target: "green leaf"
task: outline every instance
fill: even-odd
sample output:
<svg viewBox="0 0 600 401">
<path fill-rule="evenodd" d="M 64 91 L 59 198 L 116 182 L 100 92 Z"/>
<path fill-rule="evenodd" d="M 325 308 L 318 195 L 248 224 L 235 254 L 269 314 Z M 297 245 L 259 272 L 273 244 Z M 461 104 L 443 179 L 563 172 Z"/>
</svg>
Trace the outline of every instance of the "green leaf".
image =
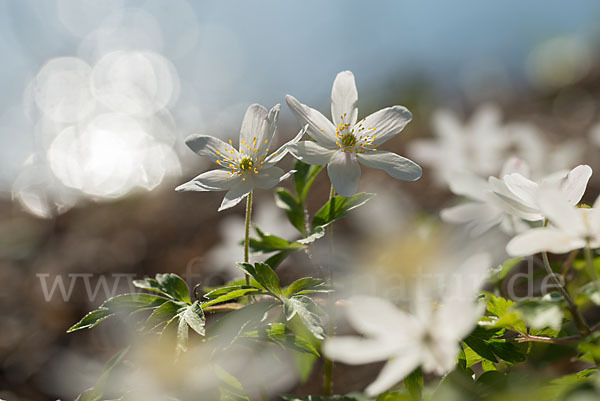
<svg viewBox="0 0 600 401">
<path fill-rule="evenodd" d="M 596 305 L 600 305 L 600 280 L 590 282 L 583 286 L 579 289 L 579 293 L 587 298 Z"/>
<path fill-rule="evenodd" d="M 224 287 L 230 291 L 224 293 L 223 289 L 216 290 L 204 295 L 207 299 L 213 297 L 215 292 L 221 293 L 222 294 L 200 305 L 204 308 L 221 303 L 227 302 L 252 293 L 262 292 L 259 288 L 242 286 L 238 286 L 234 287 Z"/>
<path fill-rule="evenodd" d="M 188 325 L 184 316 L 181 314 L 177 316 L 178 321 L 177 332 L 177 342 L 176 349 L 177 353 L 179 353 L 187 351 L 188 337 Z"/>
<path fill-rule="evenodd" d="M 88 328 L 92 328 L 104 320 L 114 315 L 108 308 L 102 307 L 98 309 L 90 312 L 83 317 L 79 322 L 72 326 L 66 332 L 69 333 L 79 330 Z"/>
<path fill-rule="evenodd" d="M 275 254 L 268 258 L 265 262 L 268 265 L 273 269 L 276 269 L 288 256 L 294 252 L 295 251 L 291 251 L 287 250 L 289 251 L 282 251 Z"/>
<path fill-rule="evenodd" d="M 306 296 L 302 295 L 297 295 L 290 298 L 284 298 L 284 314 L 287 321 L 290 321 L 293 317 L 297 315 L 305 326 L 317 339 L 324 339 L 324 332 L 321 319 L 315 311 L 319 309 L 316 305 L 313 300 Z"/>
<path fill-rule="evenodd" d="M 501 328 L 507 328 L 520 333 L 526 333 L 527 329 L 526 325 L 518 312 L 511 308 L 516 304 L 512 301 L 501 297 L 498 297 L 490 293 L 486 293 L 487 305 L 487 312 L 499 318 L 494 322 L 494 327 Z"/>
<path fill-rule="evenodd" d="M 511 342 L 503 339 L 493 339 L 488 342 L 494 354 L 496 355 L 505 361 L 513 363 L 523 362 L 526 358 L 525 354 L 521 352 L 517 346 Z"/>
<path fill-rule="evenodd" d="M 253 277 L 263 288 L 271 293 L 277 297 L 281 295 L 281 291 L 278 276 L 268 264 L 260 263 L 255 263 L 254 266 L 248 263 L 237 263 L 238 267 L 246 273 Z"/>
<path fill-rule="evenodd" d="M 324 166 L 320 166 L 310 165 L 297 160 L 294 165 L 294 169 L 296 172 L 294 175 L 294 181 L 296 193 L 298 198 L 301 202 L 305 202 L 309 191 L 314 181 L 320 172 L 323 170 Z"/>
<path fill-rule="evenodd" d="M 205 316 L 203 311 L 198 301 L 196 301 L 187 308 L 183 314 L 183 318 L 190 327 L 197 333 L 202 336 L 205 336 Z"/>
<path fill-rule="evenodd" d="M 164 303 L 155 309 L 150 315 L 146 321 L 144 325 L 144 329 L 151 331 L 157 330 L 162 326 L 167 324 L 171 319 L 179 313 L 182 308 L 186 306 L 185 304 L 172 301 L 169 301 Z"/>
<path fill-rule="evenodd" d="M 486 341 L 479 338 L 472 336 L 468 336 L 464 341 L 468 346 L 480 356 L 493 362 L 498 362 L 498 361 L 491 347 Z"/>
<path fill-rule="evenodd" d="M 312 222 L 312 228 L 313 230 L 319 227 L 324 227 L 331 223 L 347 216 L 347 212 L 364 204 L 374 196 L 374 194 L 364 193 L 359 193 L 349 197 L 345 197 L 340 195 L 336 195 L 323 206 L 315 215 Z"/>
<path fill-rule="evenodd" d="M 407 390 L 414 400 L 418 400 L 422 399 L 423 381 L 422 372 L 420 368 L 417 368 L 408 376 L 404 379 L 404 385 Z"/>
<path fill-rule="evenodd" d="M 157 274 L 155 279 L 147 278 L 143 280 L 136 280 L 133 282 L 136 287 L 143 289 L 160 293 L 172 299 L 191 304 L 191 301 L 188 287 L 185 281 L 181 279 L 178 275 L 170 273 L 164 274 Z"/>
<path fill-rule="evenodd" d="M 221 383 L 219 387 L 220 395 L 220 401 L 250 401 L 249 397 L 247 396 L 243 387 L 239 380 L 224 370 L 224 369 L 217 365 L 214 365 L 214 370 Z"/>
<path fill-rule="evenodd" d="M 303 245 L 307 245 L 312 243 L 321 238 L 325 235 L 325 230 L 324 228 L 319 226 L 320 227 L 316 227 L 310 235 L 304 238 L 297 240 L 296 242 Z"/>
<path fill-rule="evenodd" d="M 305 224 L 305 215 L 304 208 L 301 202 L 296 199 L 290 192 L 282 188 L 275 189 L 275 202 L 278 207 L 284 210 L 290 222 L 303 236 L 307 236 Z"/>
<path fill-rule="evenodd" d="M 158 307 L 169 300 L 169 299 L 155 295 L 140 293 L 131 293 L 116 296 L 107 300 L 97 309 L 87 314 L 77 323 L 68 329 L 67 334 L 82 329 L 95 327 L 96 325 L 117 313 L 130 312 L 141 309 Z"/>
<path fill-rule="evenodd" d="M 255 330 L 246 331 L 239 337 L 249 339 L 253 339 L 261 341 L 266 341 L 277 344 L 287 349 L 291 349 L 299 352 L 308 353 L 318 357 L 320 354 L 310 340 L 297 334 L 282 323 L 273 323 Z"/>
<path fill-rule="evenodd" d="M 293 295 L 298 294 L 298 295 L 311 293 L 324 292 L 322 293 L 329 292 L 329 290 L 325 288 L 325 283 L 323 280 L 310 277 L 304 277 L 306 278 L 301 278 L 295 281 L 285 289 L 284 294 L 288 298 Z"/>
<path fill-rule="evenodd" d="M 259 236 L 260 239 L 250 238 L 249 245 L 253 252 L 264 253 L 268 253 L 280 251 L 294 251 L 304 249 L 306 246 L 296 242 L 291 242 L 277 236 L 264 234 L 259 228 L 254 228 Z"/>
<path fill-rule="evenodd" d="M 561 329 L 563 317 L 563 311 L 560 301 L 551 300 L 547 299 L 533 299 L 524 301 L 517 304 L 512 307 L 512 310 L 516 310 L 520 315 L 527 325 L 534 329 L 539 330 L 547 328 L 557 331 Z"/>
<path fill-rule="evenodd" d="M 507 275 L 509 273 L 523 260 L 522 256 L 517 258 L 512 258 L 507 260 L 502 264 L 500 269 L 496 276 L 498 280 L 503 280 Z"/>
<path fill-rule="evenodd" d="M 129 347 L 125 349 L 120 351 L 111 358 L 104 366 L 102 374 L 96 383 L 93 388 L 87 390 L 81 394 L 77 397 L 76 401 L 99 401 L 103 397 L 105 389 L 106 384 L 112 371 L 121 361 L 129 351 Z"/>
</svg>

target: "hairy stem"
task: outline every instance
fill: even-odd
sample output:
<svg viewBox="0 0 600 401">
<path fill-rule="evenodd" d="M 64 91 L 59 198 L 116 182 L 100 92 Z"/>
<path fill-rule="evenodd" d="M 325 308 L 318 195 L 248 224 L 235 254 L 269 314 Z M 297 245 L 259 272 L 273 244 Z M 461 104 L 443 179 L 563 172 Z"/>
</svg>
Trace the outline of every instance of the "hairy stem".
<svg viewBox="0 0 600 401">
<path fill-rule="evenodd" d="M 550 265 L 548 257 L 547 252 L 543 251 L 542 254 L 542 258 L 544 263 L 544 267 L 546 271 L 553 279 L 557 287 L 561 293 L 568 305 L 568 307 L 574 319 L 576 327 L 582 336 L 586 336 L 590 334 L 590 329 L 573 300 L 568 293 L 561 282 L 557 279 L 556 274 L 552 269 Z"/>
<path fill-rule="evenodd" d="M 245 230 L 244 253 L 244 262 L 247 263 L 249 262 L 249 237 L 251 217 L 252 207 L 253 190 L 247 195 L 246 209 Z M 247 273 L 245 276 L 246 285 L 250 285 L 250 277 Z"/>
</svg>

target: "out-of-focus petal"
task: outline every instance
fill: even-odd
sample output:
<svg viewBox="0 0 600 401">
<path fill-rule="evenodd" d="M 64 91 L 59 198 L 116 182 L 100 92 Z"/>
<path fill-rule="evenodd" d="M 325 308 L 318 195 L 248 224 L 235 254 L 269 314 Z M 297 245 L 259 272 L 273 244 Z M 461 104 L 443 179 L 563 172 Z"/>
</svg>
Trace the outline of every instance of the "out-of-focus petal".
<svg viewBox="0 0 600 401">
<path fill-rule="evenodd" d="M 388 359 L 395 350 L 390 344 L 374 339 L 368 339 L 355 336 L 338 336 L 326 340 L 323 346 L 323 351 L 326 356 L 333 360 L 348 364 L 363 364 L 376 362 Z"/>
<path fill-rule="evenodd" d="M 381 151 L 373 151 L 357 155 L 359 162 L 368 167 L 384 170 L 390 175 L 395 178 L 408 181 L 414 181 L 420 178 L 422 174 L 422 170 L 420 166 L 408 159 L 391 152 Z"/>
<path fill-rule="evenodd" d="M 552 227 L 544 227 L 530 230 L 518 235 L 507 244 L 506 250 L 512 257 L 533 255 L 542 251 L 546 251 L 559 254 L 568 252 L 575 249 L 581 248 L 585 246 L 585 241 L 581 239 L 571 237 L 563 231 Z"/>
<path fill-rule="evenodd" d="M 419 366 L 421 358 L 420 356 L 421 352 L 420 347 L 415 346 L 415 347 L 408 348 L 389 361 L 383 368 L 375 381 L 366 388 L 365 392 L 368 397 L 373 397 L 389 389 L 410 374 L 413 370 Z"/>
</svg>

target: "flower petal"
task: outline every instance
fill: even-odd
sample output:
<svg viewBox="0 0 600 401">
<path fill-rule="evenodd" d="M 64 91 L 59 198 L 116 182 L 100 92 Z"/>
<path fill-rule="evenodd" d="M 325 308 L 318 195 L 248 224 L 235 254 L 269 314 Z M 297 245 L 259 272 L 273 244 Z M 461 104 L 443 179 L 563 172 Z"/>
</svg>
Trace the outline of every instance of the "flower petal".
<svg viewBox="0 0 600 401">
<path fill-rule="evenodd" d="M 408 159 L 391 152 L 383 151 L 372 151 L 366 153 L 357 155 L 358 160 L 365 166 L 383 170 L 393 177 L 401 180 L 414 181 L 420 178 L 422 174 L 422 170 L 420 166 Z"/>
<path fill-rule="evenodd" d="M 325 341 L 323 345 L 323 351 L 325 355 L 332 360 L 339 361 L 346 364 L 356 365 L 376 362 L 388 359 L 395 350 L 390 343 L 379 341 L 375 339 L 368 339 L 355 336 L 340 336 L 333 337 Z"/>
<path fill-rule="evenodd" d="M 376 147 L 398 134 L 412 119 L 412 114 L 404 106 L 393 106 L 378 111 L 366 117 L 362 123 L 362 126 L 367 130 L 369 128 L 374 129 L 373 133 L 375 138 L 373 143 Z M 359 120 L 359 126 L 361 123 Z"/>
<path fill-rule="evenodd" d="M 528 221 L 538 221 L 543 219 L 544 217 L 540 212 L 538 207 L 531 207 L 520 201 L 507 187 L 504 181 L 498 179 L 498 178 L 491 176 L 488 180 L 491 189 L 497 200 L 495 203 L 498 207 L 513 215 Z"/>
<path fill-rule="evenodd" d="M 504 164 L 501 172 L 500 177 L 511 174 L 516 173 L 520 174 L 525 177 L 530 177 L 530 169 L 529 165 L 526 161 L 519 157 L 513 156 L 508 159 Z"/>
<path fill-rule="evenodd" d="M 340 151 L 327 149 L 316 143 L 311 141 L 302 141 L 297 143 L 288 145 L 289 152 L 297 159 L 305 163 L 315 165 L 324 165 L 329 163 L 334 155 Z"/>
<path fill-rule="evenodd" d="M 466 172 L 464 173 L 454 173 L 449 183 L 450 188 L 453 194 L 465 196 L 474 200 L 485 201 L 489 192 L 489 186 L 487 181 L 480 177 L 470 172 Z"/>
<path fill-rule="evenodd" d="M 536 203 L 534 197 L 534 195 L 538 188 L 538 184 L 521 175 L 522 174 L 515 173 L 503 176 L 503 181 L 510 192 L 516 196 L 518 200 L 519 200 L 527 206 L 534 208 L 536 207 Z"/>
<path fill-rule="evenodd" d="M 568 202 L 572 205 L 578 204 L 586 190 L 588 182 L 592 174 L 592 170 L 590 166 L 586 165 L 579 165 L 570 171 L 560 184 L 560 189 L 566 196 Z"/>
<path fill-rule="evenodd" d="M 356 193 L 358 187 L 358 183 L 361 173 L 360 167 L 354 155 L 348 152 L 336 151 L 327 166 L 327 169 L 330 180 L 336 192 L 343 196 L 350 196 Z"/>
<path fill-rule="evenodd" d="M 278 167 L 274 166 L 266 169 L 262 168 L 258 174 L 252 177 L 255 187 L 263 189 L 269 189 L 273 187 L 289 177 L 296 171 L 294 170 L 290 171 L 286 173 Z"/>
<path fill-rule="evenodd" d="M 253 190 L 253 181 L 248 179 L 244 181 L 239 179 L 236 185 L 231 188 L 226 194 L 218 210 L 221 211 L 232 207 L 238 204 L 241 200 L 247 196 L 249 192 Z"/>
<path fill-rule="evenodd" d="M 309 124 L 308 134 L 322 146 L 332 149 L 339 148 L 336 144 L 337 139 L 335 126 L 324 116 L 318 111 L 300 103 L 292 95 L 286 95 L 286 102 L 292 112 L 300 123 L 302 125 Z"/>
<path fill-rule="evenodd" d="M 366 336 L 382 338 L 391 337 L 391 343 L 402 346 L 413 337 L 420 324 L 414 316 L 405 312 L 386 299 L 374 296 L 354 296 L 348 300 L 349 306 L 347 310 L 347 319 L 351 326 L 359 333 Z"/>
<path fill-rule="evenodd" d="M 189 148 L 197 154 L 208 158 L 212 161 L 224 167 L 227 167 L 229 163 L 237 163 L 240 156 L 237 150 L 232 146 L 215 137 L 206 135 L 196 135 L 189 136 L 185 141 Z"/>
<path fill-rule="evenodd" d="M 228 170 L 213 170 L 202 173 L 188 182 L 179 186 L 174 190 L 179 191 L 221 191 L 231 189 L 236 184 L 239 179 L 237 176 L 232 176 Z"/>
<path fill-rule="evenodd" d="M 388 361 L 381 371 L 376 380 L 367 387 L 365 391 L 366 395 L 370 397 L 374 397 L 390 388 L 409 375 L 413 370 L 419 366 L 421 359 L 421 352 L 420 347 L 415 346 L 415 347 L 406 348 L 403 353 Z"/>
<path fill-rule="evenodd" d="M 273 153 L 266 158 L 263 165 L 263 168 L 270 168 L 278 162 L 290 151 L 289 148 L 292 145 L 296 144 L 304 135 L 308 129 L 308 125 L 305 125 L 292 140 L 283 145 Z"/>
<path fill-rule="evenodd" d="M 558 228 L 572 236 L 585 236 L 588 232 L 583 216 L 582 211 L 570 204 L 565 193 L 561 192 L 553 185 L 548 186 L 542 185 L 536 194 L 536 199 L 542 213 L 546 217 Z"/>
<path fill-rule="evenodd" d="M 333 86 L 331 96 L 331 106 L 332 120 L 335 126 L 349 124 L 349 126 L 353 126 L 356 122 L 358 115 L 358 95 L 355 83 L 354 74 L 350 71 L 342 71 L 336 77 Z"/>
<path fill-rule="evenodd" d="M 506 249 L 508 254 L 514 257 L 532 255 L 542 251 L 546 251 L 559 254 L 568 252 L 585 246 L 585 241 L 577 238 L 573 238 L 563 231 L 552 227 L 543 227 L 541 228 L 535 228 L 525 232 L 515 237 L 507 244 Z"/>
</svg>

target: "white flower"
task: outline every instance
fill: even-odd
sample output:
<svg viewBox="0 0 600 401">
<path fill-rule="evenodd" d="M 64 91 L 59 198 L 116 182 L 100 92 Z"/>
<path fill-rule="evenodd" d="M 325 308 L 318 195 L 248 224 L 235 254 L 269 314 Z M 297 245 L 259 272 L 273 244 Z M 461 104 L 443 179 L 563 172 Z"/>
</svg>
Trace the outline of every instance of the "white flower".
<svg viewBox="0 0 600 401">
<path fill-rule="evenodd" d="M 335 191 L 345 197 L 356 193 L 361 172 L 358 162 L 366 166 L 384 170 L 394 178 L 411 181 L 417 180 L 422 174 L 421 168 L 415 163 L 394 153 L 377 150 L 379 146 L 400 132 L 412 118 L 411 112 L 401 106 L 389 107 L 376 112 L 357 122 L 358 112 L 358 96 L 353 74 L 348 70 L 338 74 L 334 82 L 331 97 L 331 111 L 333 123 L 319 112 L 297 101 L 294 97 L 287 95 L 286 102 L 301 124 L 308 124 L 308 134 L 317 142 L 307 141 L 300 142 L 289 147 L 290 153 L 303 162 L 315 165 L 327 165 L 328 174 Z"/>
<path fill-rule="evenodd" d="M 454 113 L 444 110 L 437 111 L 433 116 L 432 120 L 434 132 L 436 138 L 413 141 L 409 147 L 409 154 L 432 168 L 436 177 L 440 183 L 449 182 L 455 174 L 469 172 L 486 176 L 497 174 L 502 166 L 505 154 L 510 145 L 510 139 L 501 122 L 501 115 L 499 110 L 496 106 L 487 104 L 476 110 L 468 123 L 461 123 Z"/>
<path fill-rule="evenodd" d="M 523 256 L 532 255 L 542 251 L 546 251 L 559 254 L 586 247 L 588 245 L 592 248 L 600 248 L 600 196 L 595 202 L 592 209 L 574 207 L 567 195 L 553 187 L 543 186 L 536 194 L 536 200 L 542 214 L 547 217 L 552 226 L 531 229 L 513 238 L 507 245 L 506 250 L 512 256 Z"/>
<path fill-rule="evenodd" d="M 464 224 L 474 238 L 499 225 L 505 234 L 513 235 L 526 229 L 527 225 L 517 217 L 507 212 L 498 196 L 493 192 L 490 183 L 482 178 L 471 173 L 455 173 L 449 181 L 451 191 L 456 195 L 464 196 L 471 201 L 442 210 L 440 215 L 444 221 L 454 224 Z M 527 175 L 528 165 L 519 158 L 511 158 L 504 165 L 502 174 L 508 174 L 520 172 Z"/>
<path fill-rule="evenodd" d="M 232 144 L 231 139 L 228 144 L 215 137 L 206 135 L 192 135 L 186 139 L 186 143 L 195 153 L 208 158 L 223 168 L 209 171 L 201 174 L 190 181 L 177 187 L 176 191 L 227 191 L 220 207 L 219 211 L 235 206 L 255 188 L 270 189 L 291 175 L 293 171 L 286 173 L 274 165 L 287 154 L 287 148 L 288 144 L 297 142 L 304 133 L 305 129 L 301 130 L 293 140 L 279 148 L 275 153 L 268 155 L 275 132 L 280 105 L 276 105 L 269 112 L 262 105 L 254 104 L 248 108 L 243 121 L 240 133 L 239 152 Z"/>
<path fill-rule="evenodd" d="M 502 207 L 508 212 L 525 220 L 532 221 L 537 221 L 541 220 L 545 217 L 536 201 L 536 193 L 539 189 L 541 184 L 555 187 L 565 196 L 568 203 L 575 206 L 581 199 L 586 189 L 587 185 L 592 173 L 592 169 L 586 165 L 580 165 L 568 172 L 559 172 L 546 177 L 542 179 L 538 183 L 526 178 L 523 174 L 517 173 L 507 174 L 500 180 L 494 177 L 489 177 L 489 185 L 501 201 Z"/>
<path fill-rule="evenodd" d="M 451 295 L 445 292 L 435 299 L 422 294 L 414 299 L 414 313 L 405 312 L 386 300 L 374 297 L 355 297 L 351 299 L 347 312 L 348 319 L 353 328 L 364 337 L 350 336 L 333 337 L 325 341 L 323 351 L 328 357 L 349 364 L 364 364 L 388 360 L 377 378 L 366 390 L 367 396 L 374 396 L 387 390 L 404 378 L 420 365 L 425 372 L 442 375 L 452 370 L 456 364 L 456 359 L 460 350 L 459 342 L 473 330 L 483 311 L 482 305 L 475 303 L 475 297 L 487 275 L 490 259 L 486 254 L 476 254 L 459 267 L 460 274 L 475 280 Z"/>
</svg>

